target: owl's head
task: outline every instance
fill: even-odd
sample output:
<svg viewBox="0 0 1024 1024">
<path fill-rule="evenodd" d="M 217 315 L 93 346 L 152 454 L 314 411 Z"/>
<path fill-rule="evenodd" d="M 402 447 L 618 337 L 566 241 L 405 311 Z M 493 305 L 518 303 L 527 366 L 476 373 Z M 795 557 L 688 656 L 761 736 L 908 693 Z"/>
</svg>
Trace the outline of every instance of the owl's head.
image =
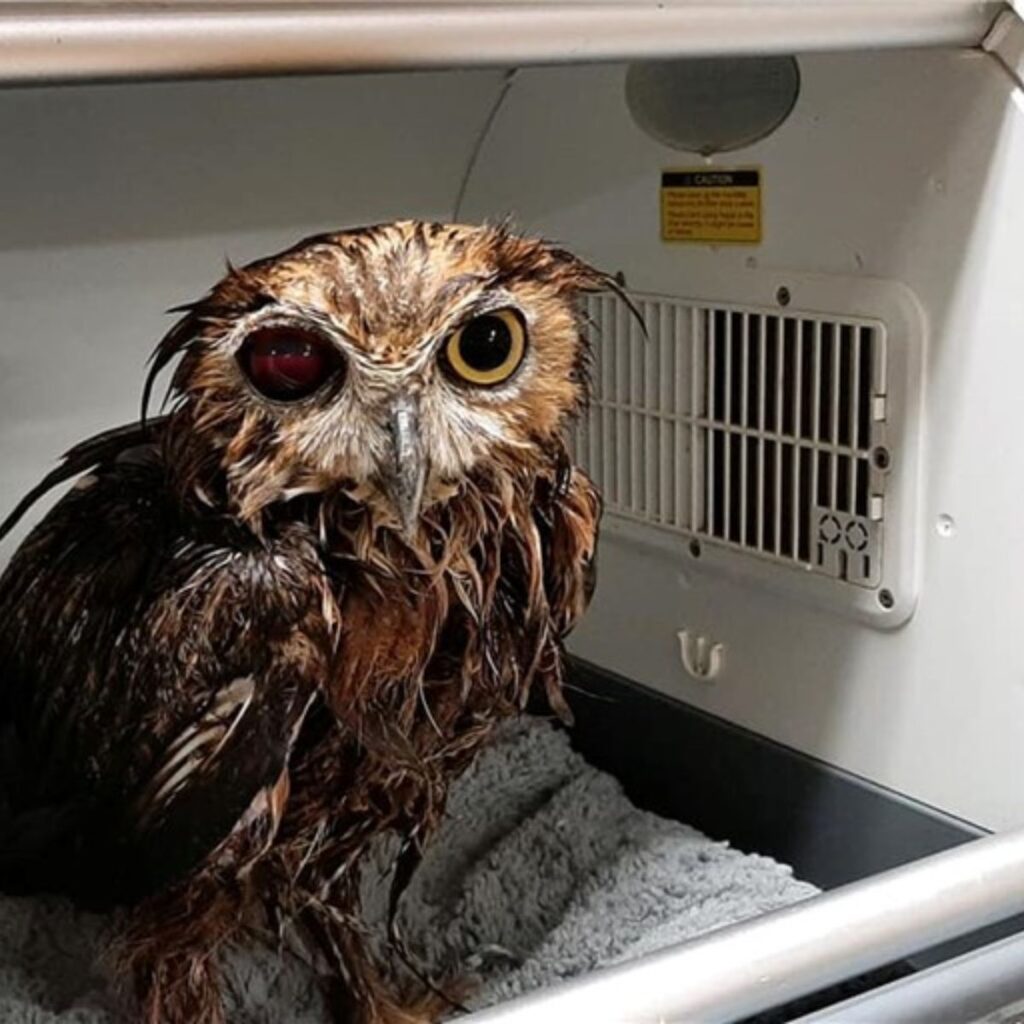
<svg viewBox="0 0 1024 1024">
<path fill-rule="evenodd" d="M 250 522 L 267 506 L 301 495 L 341 491 L 372 510 L 379 523 L 410 533 L 424 509 L 453 495 L 467 479 L 503 466 L 513 473 L 549 462 L 567 425 L 587 398 L 587 348 L 577 303 L 580 293 L 614 287 L 614 282 L 565 251 L 541 241 L 518 237 L 501 228 L 403 222 L 313 237 L 282 253 L 230 272 L 160 343 L 153 371 L 184 352 L 172 382 L 178 425 L 170 443 L 182 484 L 204 501 L 214 473 L 233 513 Z"/>
</svg>

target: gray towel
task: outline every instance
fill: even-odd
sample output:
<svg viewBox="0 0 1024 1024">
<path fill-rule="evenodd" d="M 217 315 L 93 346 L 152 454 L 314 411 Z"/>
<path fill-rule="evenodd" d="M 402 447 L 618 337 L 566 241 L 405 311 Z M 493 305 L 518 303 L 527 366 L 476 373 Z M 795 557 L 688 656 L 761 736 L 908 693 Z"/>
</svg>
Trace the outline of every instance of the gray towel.
<svg viewBox="0 0 1024 1024">
<path fill-rule="evenodd" d="M 526 720 L 505 729 L 453 791 L 447 819 L 403 899 L 399 919 L 410 946 L 428 971 L 470 973 L 481 980 L 468 1003 L 479 1007 L 672 944 L 813 895 L 814 886 L 794 880 L 790 869 L 765 857 L 741 853 L 690 828 L 634 808 L 613 778 L 592 768 L 571 749 L 565 733 L 544 722 Z M 11 1024 L 110 1024 L 120 1020 L 101 971 L 92 965 L 106 923 L 99 917 L 77 913 L 62 900 L 0 898 L 0 1021 Z M 322 1024 L 326 1020 L 316 987 L 303 964 L 272 951 L 239 949 L 227 959 L 226 984 L 231 1024 Z M 362 877 L 368 919 L 379 935 L 384 915 L 389 850 L 384 843 Z"/>
</svg>

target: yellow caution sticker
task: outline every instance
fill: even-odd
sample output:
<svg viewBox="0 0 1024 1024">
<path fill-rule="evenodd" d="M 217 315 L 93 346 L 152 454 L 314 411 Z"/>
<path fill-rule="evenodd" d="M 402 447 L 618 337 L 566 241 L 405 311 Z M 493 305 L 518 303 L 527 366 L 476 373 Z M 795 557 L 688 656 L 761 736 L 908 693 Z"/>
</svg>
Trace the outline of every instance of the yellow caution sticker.
<svg viewBox="0 0 1024 1024">
<path fill-rule="evenodd" d="M 661 185 L 661 236 L 663 241 L 705 243 L 759 243 L 761 239 L 761 171 L 757 169 L 726 170 L 706 168 L 698 170 L 663 171 Z"/>
</svg>

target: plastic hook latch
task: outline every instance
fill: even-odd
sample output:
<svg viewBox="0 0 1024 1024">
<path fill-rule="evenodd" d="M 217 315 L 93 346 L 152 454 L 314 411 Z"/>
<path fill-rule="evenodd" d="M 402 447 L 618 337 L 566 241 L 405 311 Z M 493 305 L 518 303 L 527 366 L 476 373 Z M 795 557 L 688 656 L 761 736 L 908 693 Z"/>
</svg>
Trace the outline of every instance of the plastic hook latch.
<svg viewBox="0 0 1024 1024">
<path fill-rule="evenodd" d="M 704 681 L 712 680 L 720 674 L 724 661 L 724 645 L 719 642 L 714 642 L 705 636 L 693 634 L 686 629 L 678 632 L 681 659 L 685 670 L 694 678 Z"/>
</svg>

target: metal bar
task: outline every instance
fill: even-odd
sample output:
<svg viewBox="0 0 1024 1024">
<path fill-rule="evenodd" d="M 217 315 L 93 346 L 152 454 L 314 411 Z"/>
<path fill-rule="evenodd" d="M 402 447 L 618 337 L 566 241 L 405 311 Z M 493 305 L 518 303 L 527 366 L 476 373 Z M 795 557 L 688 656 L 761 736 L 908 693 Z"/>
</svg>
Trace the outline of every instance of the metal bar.
<svg viewBox="0 0 1024 1024">
<path fill-rule="evenodd" d="M 690 308 L 689 319 L 690 328 L 689 339 L 690 348 L 689 373 L 690 400 L 688 411 L 690 422 L 689 529 L 695 533 L 702 529 L 707 530 L 707 523 L 701 522 L 701 508 L 707 508 L 704 479 L 705 465 L 709 465 L 703 443 L 710 435 L 707 431 L 701 432 L 697 426 L 697 417 L 708 411 L 708 389 L 705 371 L 705 347 L 707 343 L 702 326 L 706 321 L 707 312 L 695 306 Z M 678 433 L 677 470 L 681 482 L 685 478 L 682 470 L 685 439 L 680 428 Z M 685 382 L 679 369 L 677 369 L 680 390 L 684 387 Z M 680 492 L 680 525 L 682 520 L 684 495 Z M 685 365 L 680 358 L 679 368 Z"/>
<path fill-rule="evenodd" d="M 832 444 L 838 446 L 840 439 L 840 415 L 841 375 L 845 335 L 843 328 L 838 324 L 833 324 L 830 330 L 832 345 L 831 415 L 830 438 Z M 831 507 L 839 511 L 839 491 L 838 487 L 839 459 L 837 455 L 832 455 L 830 459 L 830 487 Z"/>
<path fill-rule="evenodd" d="M 643 437 L 647 422 L 644 377 L 644 351 L 638 343 L 636 322 L 630 315 L 626 322 L 626 335 L 630 368 L 630 399 L 633 409 L 630 420 L 630 445 L 629 454 L 631 487 L 631 506 L 634 512 L 645 513 L 651 508 L 646 499 L 646 484 L 653 471 L 650 467 L 645 465 Z M 646 314 L 646 305 L 642 304 L 642 315 Z"/>
<path fill-rule="evenodd" d="M 671 396 L 674 392 L 674 339 L 669 330 L 673 312 L 667 303 L 658 303 L 659 314 L 657 332 L 657 345 L 659 356 L 659 368 L 657 382 L 659 396 L 654 405 L 655 412 L 664 413 L 670 409 Z M 674 428 L 667 419 L 658 418 L 658 428 L 660 432 L 660 492 L 659 521 L 664 524 L 675 524 L 675 498 L 673 482 L 673 454 Z"/>
<path fill-rule="evenodd" d="M 716 354 L 717 330 L 714 309 L 708 309 L 706 323 L 707 336 L 708 382 L 708 406 L 707 419 L 711 421 L 720 420 L 723 414 L 718 408 L 716 392 L 717 359 Z M 713 425 L 706 429 L 707 449 L 706 457 L 707 461 L 706 484 L 707 488 L 706 513 L 707 518 L 706 531 L 709 536 L 715 536 L 715 515 L 716 511 L 715 494 L 716 463 L 715 452 L 716 429 Z M 727 536 L 727 530 L 723 530 L 722 537 Z"/>
<path fill-rule="evenodd" d="M 577 3 L 510 0 L 435 3 L 424 0 L 362 2 L 186 0 L 106 0 L 0 3 L 0 82 L 41 82 L 253 75 L 624 60 L 678 56 L 781 53 L 905 46 L 976 46 L 983 40 L 1003 4 L 965 0 L 923 3 L 918 0 L 836 0 L 825 5 L 785 0 L 627 0 Z"/>
<path fill-rule="evenodd" d="M 860 369 L 862 334 L 861 328 L 851 326 L 846 328 L 852 350 L 851 369 L 849 421 L 849 446 L 857 450 L 860 424 L 859 408 L 860 402 Z M 848 511 L 856 515 L 858 505 L 857 476 L 857 458 L 851 457 L 848 461 Z"/>
<path fill-rule="evenodd" d="M 722 430 L 723 456 L 722 471 L 723 493 L 722 509 L 723 523 L 723 536 L 730 540 L 734 540 L 731 533 L 733 514 L 732 475 L 732 440 L 729 430 L 734 414 L 732 398 L 734 369 L 732 356 L 733 344 L 732 315 L 727 311 L 722 314 L 722 321 L 724 325 L 724 405 L 725 409 L 723 419 L 725 425 Z"/>
<path fill-rule="evenodd" d="M 602 471 L 600 483 L 607 501 L 611 504 L 618 504 L 618 497 L 616 473 L 617 461 L 615 446 L 617 441 L 615 425 L 615 413 L 611 405 L 615 398 L 615 370 L 616 354 L 614 332 L 615 303 L 612 298 L 603 296 L 599 299 L 602 330 L 601 368 L 602 374 L 601 392 L 602 406 Z"/>
<path fill-rule="evenodd" d="M 774 494 L 774 555 L 782 555 L 782 537 L 783 533 L 782 514 L 782 467 L 784 455 L 784 446 L 781 440 L 784 422 L 783 411 L 784 333 L 782 319 L 774 319 L 776 343 L 775 358 L 775 431 L 780 440 L 776 445 L 774 465 L 775 475 Z"/>
<path fill-rule="evenodd" d="M 632 415 L 628 405 L 632 400 L 631 385 L 632 367 L 628 333 L 630 312 L 623 304 L 612 298 L 615 321 L 615 386 L 614 399 L 617 411 L 615 420 L 617 464 L 616 469 L 617 491 L 617 502 L 620 507 L 633 509 L 632 490 L 632 479 L 630 463 L 631 453 L 631 433 Z"/>
<path fill-rule="evenodd" d="M 821 372 L 822 352 L 822 323 L 816 319 L 813 329 L 813 362 L 812 435 L 813 448 L 811 482 L 811 507 L 819 506 L 820 468 L 819 446 L 821 435 L 820 429 L 822 376 Z M 812 538 L 818 525 L 812 521 L 811 527 Z"/>
<path fill-rule="evenodd" d="M 659 302 L 658 306 L 657 323 L 657 346 L 659 365 L 657 384 L 659 396 L 655 407 L 658 414 L 667 414 L 672 407 L 672 396 L 675 392 L 675 353 L 673 349 L 675 343 L 668 326 L 672 323 L 672 311 L 667 302 Z M 679 524 L 676 515 L 676 499 L 673 473 L 675 454 L 675 428 L 669 420 L 658 416 L 658 428 L 662 433 L 662 507 L 660 511 L 660 520 L 668 525 Z"/>
<path fill-rule="evenodd" d="M 839 445 L 826 442 L 821 442 L 816 445 L 811 441 L 788 434 L 780 435 L 771 430 L 763 431 L 756 428 L 744 428 L 738 424 L 727 427 L 722 424 L 720 420 L 710 420 L 705 417 L 697 417 L 692 420 L 685 416 L 680 417 L 654 410 L 650 414 L 653 419 L 681 426 L 693 424 L 700 428 L 716 428 L 721 432 L 756 440 L 761 439 L 768 441 L 780 440 L 787 444 L 816 449 L 826 454 L 841 456 L 864 456 L 864 452 L 845 444 Z M 601 404 L 614 411 L 629 415 L 643 415 L 644 411 L 642 407 L 627 403 L 610 401 Z"/>
<path fill-rule="evenodd" d="M 800 439 L 802 426 L 802 367 L 804 324 L 800 319 L 783 320 L 785 334 L 785 326 L 787 322 L 792 325 L 791 332 L 793 347 L 793 374 L 792 435 Z M 801 520 L 800 491 L 802 479 L 801 460 L 801 448 L 798 442 L 793 448 L 792 503 L 792 557 L 799 560 L 801 547 Z"/>
<path fill-rule="evenodd" d="M 883 395 L 887 393 L 887 360 L 888 338 L 884 327 L 878 326 L 872 329 L 872 350 L 874 362 L 874 389 L 876 393 Z"/>
<path fill-rule="evenodd" d="M 631 320 L 631 330 L 643 367 L 643 391 L 644 399 L 643 422 L 643 439 L 640 452 L 644 467 L 645 497 L 644 511 L 649 518 L 656 521 L 660 520 L 661 500 L 662 459 L 660 449 L 660 425 L 654 415 L 658 407 L 658 348 L 660 341 L 660 331 L 645 339 L 636 324 Z M 649 322 L 652 311 L 658 307 L 649 302 L 644 302 L 642 307 L 645 323 Z"/>
<path fill-rule="evenodd" d="M 766 342 L 766 317 L 761 314 L 758 318 L 758 340 L 759 344 L 758 373 L 759 410 L 757 424 L 758 433 L 757 522 L 757 537 L 756 546 L 759 551 L 765 551 L 765 514 L 766 510 L 765 491 L 765 450 L 766 440 L 765 433 L 767 429 L 766 417 L 767 373 Z"/>
<path fill-rule="evenodd" d="M 593 478 L 600 484 L 602 477 L 602 425 L 603 413 L 601 407 L 603 392 L 601 386 L 603 339 L 602 340 L 603 323 L 601 319 L 599 300 L 592 297 L 587 301 L 587 313 L 592 322 L 593 340 L 592 345 L 595 361 L 593 380 L 593 392 L 587 411 L 587 418 L 589 437 L 589 447 L 587 467 Z"/>
<path fill-rule="evenodd" d="M 741 329 L 741 359 L 742 363 L 741 384 L 741 424 L 745 429 L 749 423 L 749 373 L 750 351 L 749 325 L 750 315 L 746 313 L 740 313 Z M 747 529 L 748 517 L 748 445 L 745 437 L 741 437 L 740 467 L 740 542 L 745 544 L 750 542 Z"/>
<path fill-rule="evenodd" d="M 606 968 L 554 988 L 523 997 L 467 1018 L 467 1024 L 564 1024 L 568 1021 L 627 1021 L 642 1024 L 700 1021 L 704 1024 L 723 1024 L 764 1010 L 1024 911 L 1024 829 L 981 839 L 792 906 L 626 964 Z"/>
<path fill-rule="evenodd" d="M 999 942 L 988 945 L 950 961 L 799 1019 L 795 1024 L 917 1024 L 933 1024 L 937 1022 L 974 1021 L 1024 1000 L 1024 934 L 1016 934 Z"/>
</svg>

